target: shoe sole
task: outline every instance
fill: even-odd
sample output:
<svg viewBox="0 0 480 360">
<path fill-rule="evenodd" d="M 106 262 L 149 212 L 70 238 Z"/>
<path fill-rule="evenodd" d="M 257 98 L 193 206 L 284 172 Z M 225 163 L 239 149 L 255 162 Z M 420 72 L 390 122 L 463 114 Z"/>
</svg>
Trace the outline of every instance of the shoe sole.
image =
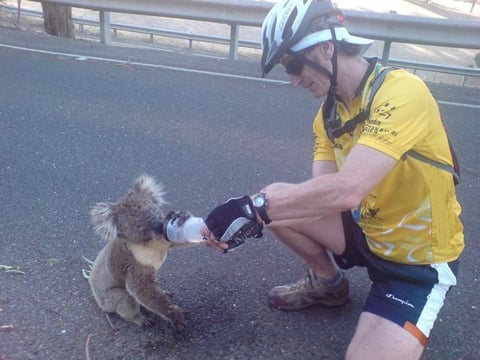
<svg viewBox="0 0 480 360">
<path fill-rule="evenodd" d="M 350 297 L 349 296 L 345 298 L 336 299 L 328 301 L 324 301 L 295 306 L 281 305 L 276 304 L 271 301 L 270 300 L 270 305 L 275 308 L 281 310 L 287 310 L 291 311 L 300 310 L 313 306 L 335 307 L 343 306 L 344 305 L 348 302 Z"/>
</svg>

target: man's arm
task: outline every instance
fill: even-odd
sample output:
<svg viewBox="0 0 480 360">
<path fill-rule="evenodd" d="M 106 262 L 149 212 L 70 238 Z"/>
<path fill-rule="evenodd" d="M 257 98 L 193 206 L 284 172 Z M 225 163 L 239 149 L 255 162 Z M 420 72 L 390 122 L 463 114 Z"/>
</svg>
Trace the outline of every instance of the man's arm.
<svg viewBox="0 0 480 360">
<path fill-rule="evenodd" d="M 277 221 L 293 221 L 308 218 L 313 218 L 328 215 L 355 208 L 378 183 L 389 173 L 396 163 L 395 159 L 379 151 L 367 146 L 356 144 L 349 154 L 345 163 L 340 171 L 315 177 L 305 182 L 298 184 L 275 183 L 268 186 L 264 189 L 268 199 L 267 213 L 273 221 L 272 225 Z M 328 162 L 321 162 L 319 166 L 329 167 Z M 314 165 L 314 173 L 318 171 L 322 173 L 325 168 L 315 169 Z"/>
<path fill-rule="evenodd" d="M 313 161 L 312 166 L 312 178 L 322 175 L 334 173 L 338 171 L 335 161 L 327 161 L 321 160 L 323 161 Z"/>
<path fill-rule="evenodd" d="M 313 161 L 312 166 L 312 178 L 320 176 L 337 172 L 338 170 L 337 166 L 335 161 L 320 160 L 318 161 Z M 303 223 L 307 223 L 318 220 L 322 216 L 314 216 L 314 217 L 295 219 L 283 220 L 272 222 L 268 227 L 282 227 L 302 224 Z"/>
</svg>

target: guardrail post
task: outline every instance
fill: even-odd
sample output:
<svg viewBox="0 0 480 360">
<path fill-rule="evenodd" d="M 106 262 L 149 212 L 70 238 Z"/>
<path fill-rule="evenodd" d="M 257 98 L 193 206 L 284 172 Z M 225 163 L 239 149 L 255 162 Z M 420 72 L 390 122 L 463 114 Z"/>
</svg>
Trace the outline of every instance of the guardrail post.
<svg viewBox="0 0 480 360">
<path fill-rule="evenodd" d="M 101 10 L 99 12 L 100 25 L 100 29 L 101 43 L 105 45 L 110 46 L 112 42 L 111 37 L 111 29 L 110 16 L 110 12 Z"/>
<path fill-rule="evenodd" d="M 382 65 L 386 66 L 388 63 L 389 56 L 391 45 L 391 41 L 385 41 L 383 49 L 382 58 L 382 62 L 381 60 Z"/>
<path fill-rule="evenodd" d="M 237 60 L 238 56 L 238 52 L 239 32 L 239 25 L 237 24 L 233 24 L 231 25 L 230 36 L 230 59 L 235 60 Z"/>
</svg>

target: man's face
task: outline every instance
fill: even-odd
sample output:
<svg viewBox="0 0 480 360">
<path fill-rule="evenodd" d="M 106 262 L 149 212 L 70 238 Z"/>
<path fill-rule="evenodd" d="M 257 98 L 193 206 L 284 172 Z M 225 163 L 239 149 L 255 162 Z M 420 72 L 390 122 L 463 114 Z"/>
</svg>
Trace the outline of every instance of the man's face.
<svg viewBox="0 0 480 360">
<path fill-rule="evenodd" d="M 324 68 L 331 73 L 331 61 L 320 45 L 319 45 L 305 51 L 305 52 L 295 55 L 287 54 L 283 56 L 280 62 L 285 68 L 290 78 L 290 80 L 293 86 L 301 86 L 309 90 L 315 98 L 320 98 L 327 95 L 330 85 L 329 77 L 325 74 L 313 68 L 308 62 L 312 61 Z"/>
</svg>

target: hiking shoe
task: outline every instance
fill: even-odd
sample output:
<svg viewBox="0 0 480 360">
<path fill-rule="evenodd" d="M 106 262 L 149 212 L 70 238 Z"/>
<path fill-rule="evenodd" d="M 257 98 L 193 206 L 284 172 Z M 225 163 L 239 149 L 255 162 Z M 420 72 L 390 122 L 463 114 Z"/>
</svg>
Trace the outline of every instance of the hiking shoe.
<svg viewBox="0 0 480 360">
<path fill-rule="evenodd" d="M 313 272 L 309 269 L 307 277 L 300 280 L 295 283 L 275 287 L 270 291 L 269 296 L 270 304 L 274 307 L 285 310 L 297 310 L 318 304 L 331 307 L 344 305 L 349 300 L 349 282 L 343 274 L 339 284 L 334 286 L 327 286 L 316 280 Z"/>
</svg>

